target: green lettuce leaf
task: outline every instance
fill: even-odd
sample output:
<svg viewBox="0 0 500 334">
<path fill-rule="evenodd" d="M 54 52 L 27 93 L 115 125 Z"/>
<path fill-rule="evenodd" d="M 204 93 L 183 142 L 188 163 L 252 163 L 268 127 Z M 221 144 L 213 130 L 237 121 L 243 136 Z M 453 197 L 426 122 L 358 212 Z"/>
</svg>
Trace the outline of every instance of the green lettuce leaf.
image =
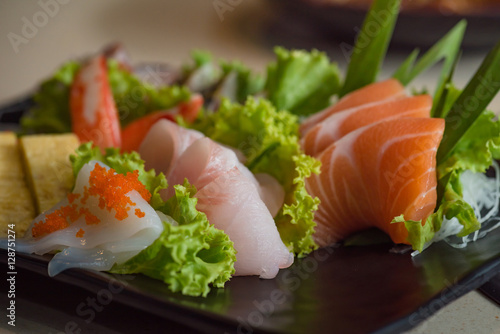
<svg viewBox="0 0 500 334">
<path fill-rule="evenodd" d="M 213 59 L 213 57 L 211 53 L 207 51 L 201 50 L 193 50 L 191 53 L 192 63 L 183 65 L 182 69 L 185 79 L 196 70 L 207 64 L 212 63 Z"/>
<path fill-rule="evenodd" d="M 438 175 L 445 175 L 454 170 L 462 171 L 467 170 L 474 172 L 485 172 L 491 165 L 494 159 L 500 158 L 500 121 L 496 119 L 496 115 L 490 111 L 485 111 L 478 118 L 461 139 L 453 151 L 452 156 L 438 166 Z"/>
<path fill-rule="evenodd" d="M 188 101 L 190 97 L 190 92 L 186 87 L 180 86 L 165 86 L 158 88 L 154 87 L 139 80 L 136 76 L 129 72 L 122 69 L 117 61 L 111 60 L 108 63 L 108 75 L 114 98 L 119 114 L 121 125 L 125 126 L 131 122 L 151 112 L 170 109 L 182 102 Z"/>
<path fill-rule="evenodd" d="M 197 92 L 201 92 L 204 94 L 211 93 L 215 86 L 221 79 L 223 74 L 220 68 L 213 62 L 213 58 L 211 53 L 203 50 L 194 50 L 191 55 L 192 59 L 192 62 L 183 66 L 183 76 L 180 81 L 192 91 Z"/>
<path fill-rule="evenodd" d="M 125 126 L 132 121 L 154 111 L 169 109 L 190 98 L 190 93 L 187 88 L 179 86 L 166 86 L 158 88 L 152 86 L 141 81 L 131 73 L 121 68 L 115 60 L 108 60 L 108 75 L 113 95 L 119 114 L 121 125 Z M 36 105 L 21 120 L 22 133 L 60 133 L 71 132 L 71 117 L 69 101 L 71 86 L 75 76 L 82 65 L 77 62 L 68 62 L 57 71 L 53 77 L 43 82 L 34 96 Z"/>
<path fill-rule="evenodd" d="M 222 61 L 220 65 L 223 73 L 223 78 L 225 78 L 229 75 L 234 73 L 236 76 L 236 102 L 240 103 L 244 103 L 248 96 L 253 95 L 261 91 L 264 87 L 265 82 L 263 77 L 259 75 L 255 74 L 247 67 L 240 62 L 237 61 L 227 62 Z"/>
<path fill-rule="evenodd" d="M 276 217 L 275 221 L 283 241 L 288 248 L 300 256 L 305 255 L 317 247 L 312 238 L 315 225 L 313 217 L 319 203 L 319 199 L 311 197 L 305 189 L 304 180 L 313 173 L 319 173 L 320 165 L 319 161 L 302 153 L 298 141 L 298 129 L 297 116 L 293 115 L 286 111 L 277 111 L 270 102 L 266 100 L 249 97 L 244 105 L 223 100 L 219 110 L 215 113 L 207 115 L 202 121 L 195 123 L 193 127 L 213 139 L 223 144 L 239 149 L 247 158 L 246 165 L 253 173 L 266 173 L 276 178 L 285 190 L 285 204 Z"/>
<path fill-rule="evenodd" d="M 65 64 L 57 70 L 53 77 L 43 82 L 38 90 L 34 95 L 34 100 L 36 104 L 21 120 L 21 127 L 22 133 L 60 133 L 71 132 L 71 124 L 69 104 L 69 99 L 70 87 L 76 74 L 80 67 L 79 63 L 72 61 Z"/>
<path fill-rule="evenodd" d="M 210 285 L 217 287 L 223 287 L 225 282 L 229 280 L 234 271 L 234 263 L 236 259 L 236 252 L 228 236 L 222 231 L 218 230 L 208 222 L 206 215 L 196 210 L 197 199 L 193 197 L 196 192 L 195 188 L 186 181 L 183 186 L 179 185 L 174 186 L 175 194 L 159 209 L 179 224 L 177 225 L 164 222 L 164 230 L 159 238 L 136 256 L 122 264 L 113 266 L 111 272 L 123 274 L 140 273 L 165 282 L 171 291 L 193 296 L 206 296 L 210 290 Z"/>
<path fill-rule="evenodd" d="M 404 216 L 396 217 L 392 223 L 404 223 L 408 231 L 408 242 L 412 245 L 413 249 L 421 251 L 428 245 L 449 235 L 443 229 L 443 223 L 444 217 L 449 220 L 455 217 L 463 227 L 461 231 L 456 234 L 457 237 L 463 237 L 479 229 L 481 226 L 475 215 L 474 210 L 468 203 L 463 200 L 462 187 L 460 180 L 460 172 L 454 171 L 439 180 L 439 186 L 444 190 L 441 202 L 437 210 L 432 215 L 428 217 L 423 227 L 420 221 L 405 221 Z"/>
<path fill-rule="evenodd" d="M 330 98 L 339 92 L 339 71 L 337 65 L 330 62 L 326 54 L 315 50 L 308 52 L 300 50 L 293 50 L 289 51 L 277 46 L 275 50 L 277 58 L 276 62 L 268 65 L 266 85 L 265 88 L 268 98 L 278 110 L 287 110 L 294 114 L 305 116 L 316 112 L 326 107 L 330 104 Z"/>
<path fill-rule="evenodd" d="M 137 170 L 139 175 L 138 178 L 145 186 L 152 196 L 149 204 L 156 209 L 164 204 L 158 191 L 167 187 L 167 181 L 164 175 L 161 173 L 157 175 L 154 170 L 146 171 L 144 162 L 137 152 L 127 153 L 121 154 L 118 148 L 107 148 L 105 154 L 101 153 L 100 149 L 96 147 L 92 148 L 92 143 L 83 143 L 70 157 L 75 177 L 83 166 L 92 160 L 99 161 L 114 169 L 117 173 L 124 174 Z"/>
</svg>

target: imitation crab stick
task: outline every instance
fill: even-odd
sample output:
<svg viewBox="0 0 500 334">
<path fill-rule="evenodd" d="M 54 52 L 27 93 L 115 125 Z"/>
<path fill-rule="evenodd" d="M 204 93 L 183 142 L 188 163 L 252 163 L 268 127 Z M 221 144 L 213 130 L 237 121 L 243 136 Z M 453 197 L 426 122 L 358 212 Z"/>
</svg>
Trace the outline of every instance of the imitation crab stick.
<svg viewBox="0 0 500 334">
<path fill-rule="evenodd" d="M 103 149 L 107 147 L 121 147 L 121 138 L 119 117 L 108 79 L 108 72 L 106 64 L 106 59 L 102 56 L 97 56 L 91 60 L 79 70 L 71 87 L 70 96 L 70 105 L 72 124 L 72 131 L 77 135 L 81 142 L 86 142 L 91 141 L 97 146 Z"/>
</svg>

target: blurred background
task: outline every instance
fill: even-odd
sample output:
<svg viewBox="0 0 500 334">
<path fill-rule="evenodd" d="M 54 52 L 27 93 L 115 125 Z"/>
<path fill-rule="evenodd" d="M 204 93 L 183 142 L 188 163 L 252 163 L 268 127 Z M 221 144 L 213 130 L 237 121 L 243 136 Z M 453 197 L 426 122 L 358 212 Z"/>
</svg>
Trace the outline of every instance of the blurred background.
<svg viewBox="0 0 500 334">
<path fill-rule="evenodd" d="M 343 69 L 349 57 L 349 52 L 363 19 L 369 0 L 198 0 L 172 1 L 148 0 L 143 1 L 93 0 L 82 2 L 67 0 L 16 1 L 0 0 L 0 76 L 0 103 L 9 101 L 34 89 L 36 83 L 48 76 L 64 61 L 97 52 L 107 44 L 118 41 L 123 43 L 134 63 L 147 62 L 164 62 L 178 66 L 187 62 L 192 49 L 204 49 L 212 52 L 216 58 L 237 59 L 256 71 L 265 72 L 265 66 L 273 57 L 273 45 L 280 45 L 289 48 L 316 48 L 327 52 Z M 500 31 L 499 0 L 405 0 L 382 76 L 389 76 L 414 47 L 426 48 L 434 43 L 464 16 L 468 19 L 469 25 L 464 43 L 465 51 L 456 73 L 456 82 L 462 86 L 475 70 L 487 51 L 497 40 Z M 415 81 L 415 86 L 432 86 L 434 77 L 432 71 Z"/>
<path fill-rule="evenodd" d="M 349 51 L 361 26 L 368 0 L 196 0 L 171 1 L 149 0 L 138 1 L 98 0 L 77 1 L 73 0 L 50 0 L 28 1 L 0 0 L 0 104 L 11 102 L 32 92 L 40 81 L 47 77 L 65 61 L 97 52 L 111 42 L 122 42 L 134 64 L 145 62 L 160 62 L 180 66 L 188 61 L 191 50 L 200 49 L 212 52 L 216 58 L 239 60 L 256 71 L 264 74 L 266 64 L 274 59 L 273 46 L 280 45 L 289 48 L 316 48 L 325 52 L 344 69 L 349 58 Z M 428 48 L 463 17 L 468 19 L 469 27 L 464 43 L 464 52 L 455 74 L 455 82 L 462 87 L 475 71 L 488 51 L 500 37 L 500 20 L 498 0 L 407 0 L 404 5 L 381 77 L 388 77 L 414 47 Z M 476 292 L 472 292 L 453 303 L 411 333 L 453 332 L 458 333 L 478 332 L 477 323 L 489 334 L 500 328 L 499 308 Z M 438 71 L 429 71 L 414 82 L 413 87 L 433 89 Z M 500 105 L 497 98 L 492 109 L 500 112 Z"/>
</svg>

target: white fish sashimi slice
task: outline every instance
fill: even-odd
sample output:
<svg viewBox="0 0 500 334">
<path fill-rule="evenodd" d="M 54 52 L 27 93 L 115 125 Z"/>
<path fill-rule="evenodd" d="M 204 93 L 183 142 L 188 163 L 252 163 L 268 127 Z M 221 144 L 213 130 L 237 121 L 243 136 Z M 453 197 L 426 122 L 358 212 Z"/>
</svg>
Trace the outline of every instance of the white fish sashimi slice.
<svg viewBox="0 0 500 334">
<path fill-rule="evenodd" d="M 217 143 L 206 137 L 197 140 L 182 154 L 167 178 L 170 185 L 178 184 L 182 184 L 186 177 L 198 189 L 202 188 L 207 184 L 211 182 L 220 175 L 236 167 L 243 176 L 247 178 L 256 189 L 274 218 L 284 203 L 284 198 L 285 194 L 282 186 L 272 176 L 265 174 L 254 175 L 249 169 L 240 162 L 235 152 Z M 165 200 L 174 194 L 174 189 L 171 187 L 161 192 L 162 196 Z"/>
<path fill-rule="evenodd" d="M 268 174 L 264 173 L 258 173 L 253 175 L 259 184 L 258 188 L 260 197 L 262 199 L 272 216 L 275 217 L 283 206 L 284 203 L 285 193 L 284 189 L 278 181 L 273 177 Z"/>
<path fill-rule="evenodd" d="M 285 268 L 293 264 L 293 255 L 283 243 L 272 217 L 266 208 L 254 186 L 236 167 L 222 174 L 199 190 L 195 196 L 198 200 L 197 209 L 205 213 L 212 224 L 226 233 L 234 243 L 237 254 L 237 260 L 235 264 L 235 275 L 258 275 L 262 278 L 275 278 L 280 268 Z"/>
<path fill-rule="evenodd" d="M 181 127 L 170 121 L 163 119 L 155 123 L 151 128 L 141 144 L 139 151 L 141 158 L 145 160 L 145 166 L 146 170 L 153 169 L 158 173 L 163 172 L 167 177 L 177 161 L 180 155 L 197 139 L 204 137 L 203 133 Z"/>
<path fill-rule="evenodd" d="M 122 263 L 139 253 L 157 239 L 163 230 L 163 225 L 157 213 L 137 191 L 132 190 L 127 195 L 135 205 L 128 208 L 128 217 L 121 220 L 115 218 L 115 210 L 99 209 L 99 199 L 94 196 L 89 196 L 85 204 L 79 204 L 89 210 L 94 215 L 100 219 L 100 223 L 88 225 L 82 216 L 65 228 L 36 239 L 32 237 L 32 231 L 34 224 L 43 220 L 45 216 L 69 204 L 66 198 L 50 210 L 42 214 L 34 220 L 27 233 L 28 239 L 20 240 L 16 245 L 18 252 L 42 254 L 57 250 L 66 250 L 53 257 L 54 263 L 49 271 L 49 275 L 54 275 L 63 270 L 74 267 L 91 269 L 104 268 L 108 269 L 115 263 Z M 88 187 L 89 183 L 90 172 L 94 169 L 97 162 L 90 162 L 82 167 L 78 175 L 73 193 L 83 194 L 84 187 Z M 136 216 L 134 211 L 138 208 L 145 214 L 142 218 Z M 76 237 L 77 232 L 81 229 L 85 232 L 83 237 Z M 96 257 L 101 254 L 102 263 L 96 265 Z"/>
<path fill-rule="evenodd" d="M 261 176 L 257 179 L 243 164 L 244 156 L 240 151 L 220 144 L 216 144 L 198 131 L 187 129 L 167 120 L 159 120 L 150 130 L 143 141 L 139 150 L 140 155 L 145 161 L 146 169 L 154 169 L 157 173 L 161 172 L 165 174 L 170 185 L 182 184 L 186 178 L 198 188 L 213 180 L 218 174 L 237 166 L 239 170 L 253 182 L 258 189 L 261 197 L 274 217 L 284 203 L 284 191 L 279 183 L 272 176 Z M 169 187 L 161 192 L 162 197 L 165 201 L 175 193 L 173 187 Z"/>
</svg>

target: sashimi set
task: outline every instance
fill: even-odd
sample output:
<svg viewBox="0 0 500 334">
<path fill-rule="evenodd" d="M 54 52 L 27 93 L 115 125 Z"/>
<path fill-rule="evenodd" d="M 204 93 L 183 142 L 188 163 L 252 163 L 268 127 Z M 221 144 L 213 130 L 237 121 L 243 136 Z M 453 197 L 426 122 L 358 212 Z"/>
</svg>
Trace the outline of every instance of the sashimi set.
<svg viewBox="0 0 500 334">
<path fill-rule="evenodd" d="M 22 136 L 73 132 L 82 144 L 70 157 L 75 185 L 58 203 L 35 218 L 15 247 L 17 252 L 42 254 L 55 253 L 47 268 L 51 277 L 68 268 L 83 268 L 123 274 L 140 273 L 165 282 L 171 291 L 205 297 L 213 286 L 219 288 L 233 276 L 256 275 L 270 280 L 282 269 L 292 265 L 295 256 L 302 257 L 319 248 L 339 245 L 354 234 L 374 227 L 386 233 L 395 244 L 406 244 L 414 257 L 433 243 L 444 239 L 452 246 L 461 248 L 499 225 L 495 218 L 500 197 L 498 168 L 494 160 L 500 157 L 500 122 L 487 107 L 500 88 L 500 43 L 491 51 L 464 90 L 455 87 L 452 81 L 466 24 L 462 21 L 421 57 L 416 49 L 390 79 L 377 80 L 397 16 L 401 0 L 376 0 L 368 13 L 344 78 L 323 52 L 275 48 L 276 60 L 268 66 L 266 76 L 257 75 L 239 62 L 214 62 L 207 52 L 194 52 L 192 62 L 179 70 L 165 66 L 132 66 L 121 46 L 114 46 L 84 60 L 67 62 L 53 77 L 43 83 L 35 96 L 36 106 L 21 118 Z M 433 97 L 424 89 L 411 91 L 407 86 L 417 75 L 444 59 Z M 375 23 L 381 27 L 368 42 L 361 37 Z M 494 178 L 485 176 L 487 169 L 498 170 Z M 477 184 L 489 192 L 467 190 Z M 7 240 L 0 240 L 0 247 L 7 248 Z"/>
</svg>

